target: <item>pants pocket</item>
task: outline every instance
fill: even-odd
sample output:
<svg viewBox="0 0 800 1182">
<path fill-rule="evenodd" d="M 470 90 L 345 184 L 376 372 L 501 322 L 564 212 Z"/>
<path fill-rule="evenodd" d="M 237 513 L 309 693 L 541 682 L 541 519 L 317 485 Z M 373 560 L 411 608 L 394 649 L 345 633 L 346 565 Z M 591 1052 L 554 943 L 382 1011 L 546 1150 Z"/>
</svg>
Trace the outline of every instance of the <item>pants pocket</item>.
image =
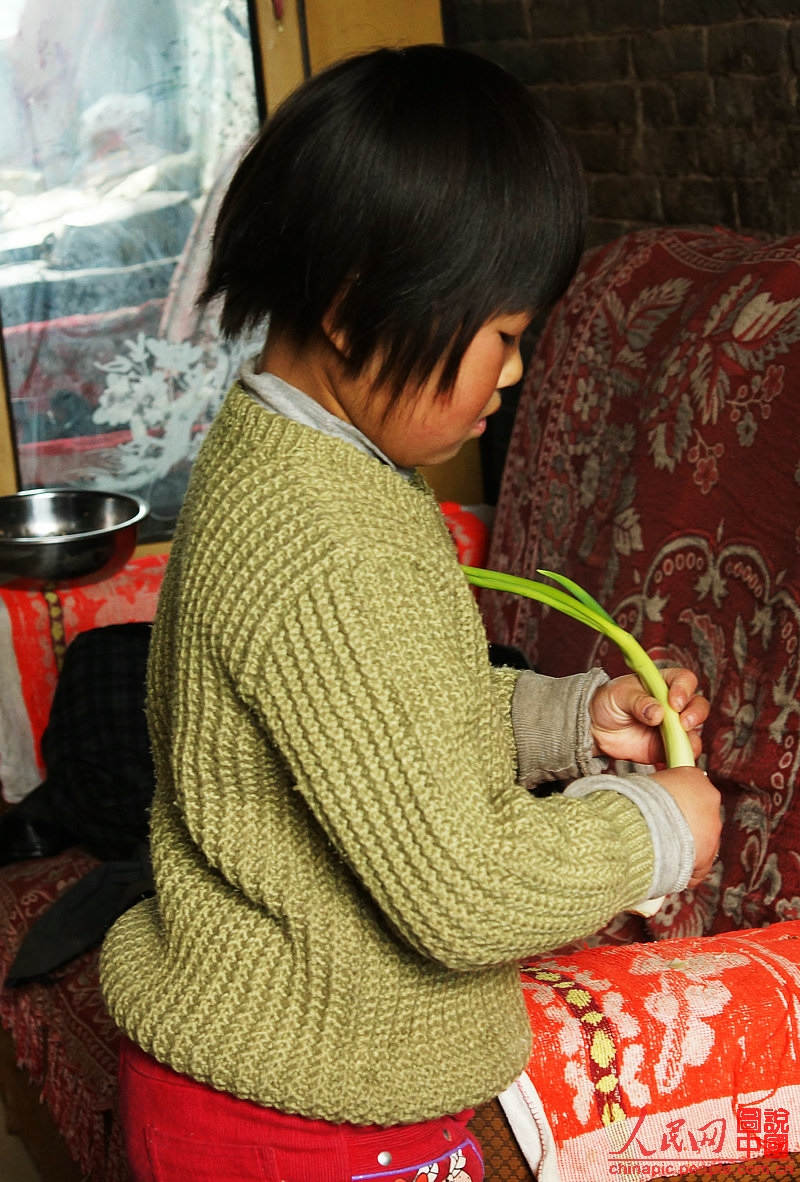
<svg viewBox="0 0 800 1182">
<path fill-rule="evenodd" d="M 145 1131 L 147 1150 L 155 1182 L 231 1182 L 279 1182 L 273 1150 L 260 1145 L 241 1143 L 227 1143 L 201 1137 L 181 1136 L 150 1126 Z"/>
</svg>

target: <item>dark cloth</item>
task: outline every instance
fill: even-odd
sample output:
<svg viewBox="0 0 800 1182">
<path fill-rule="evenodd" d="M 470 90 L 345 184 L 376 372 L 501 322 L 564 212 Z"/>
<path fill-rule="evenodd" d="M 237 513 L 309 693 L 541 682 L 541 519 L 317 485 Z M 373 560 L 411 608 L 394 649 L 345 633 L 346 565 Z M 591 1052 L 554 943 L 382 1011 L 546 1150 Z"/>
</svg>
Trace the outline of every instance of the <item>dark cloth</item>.
<svg viewBox="0 0 800 1182">
<path fill-rule="evenodd" d="M 104 862 L 95 867 L 54 901 L 32 926 L 23 941 L 4 983 L 6 987 L 22 985 L 34 980 L 47 981 L 53 973 L 84 952 L 99 945 L 109 927 L 125 910 L 154 890 L 148 848 L 143 844 L 136 858 L 126 861 Z"/>
<path fill-rule="evenodd" d="M 4 984 L 21 984 L 32 979 L 43 979 L 79 954 L 99 944 L 108 928 L 127 908 L 153 890 L 147 842 L 154 775 L 145 715 L 145 683 L 151 624 L 131 623 L 91 629 L 78 635 L 67 649 L 42 744 L 47 777 L 34 791 L 0 817 L 0 865 L 31 858 L 51 856 L 78 844 L 102 862 L 59 898 L 33 923 Z"/>
<path fill-rule="evenodd" d="M 531 668 L 527 659 L 520 649 L 515 646 L 511 646 L 494 643 L 489 643 L 489 658 L 492 665 L 501 667 L 503 666 L 518 669 L 527 669 Z"/>
<path fill-rule="evenodd" d="M 131 623 L 88 630 L 78 635 L 68 647 L 41 745 L 47 778 L 28 796 L 0 818 L 0 865 L 30 857 L 53 855 L 70 845 L 79 844 L 100 860 L 128 859 L 148 834 L 148 812 L 154 788 L 154 774 L 144 709 L 146 667 L 151 629 L 150 623 Z"/>
</svg>

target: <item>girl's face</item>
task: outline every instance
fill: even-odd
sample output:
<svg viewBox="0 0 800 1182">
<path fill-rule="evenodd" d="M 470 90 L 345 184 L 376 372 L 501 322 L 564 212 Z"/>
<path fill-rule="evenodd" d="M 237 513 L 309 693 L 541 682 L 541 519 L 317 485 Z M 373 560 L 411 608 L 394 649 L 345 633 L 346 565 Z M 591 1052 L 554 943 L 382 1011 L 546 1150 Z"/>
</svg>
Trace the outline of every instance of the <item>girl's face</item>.
<svg viewBox="0 0 800 1182">
<path fill-rule="evenodd" d="M 455 456 L 464 443 L 483 434 L 488 416 L 498 410 L 501 404 L 501 390 L 520 381 L 523 367 L 519 349 L 521 337 L 533 317 L 526 313 L 503 313 L 487 321 L 473 339 L 463 357 L 451 395 L 439 394 L 437 373 L 416 392 L 401 398 L 386 415 L 388 396 L 376 391 L 344 408 L 347 418 L 366 435 L 399 467 L 414 467 L 438 464 Z"/>
</svg>

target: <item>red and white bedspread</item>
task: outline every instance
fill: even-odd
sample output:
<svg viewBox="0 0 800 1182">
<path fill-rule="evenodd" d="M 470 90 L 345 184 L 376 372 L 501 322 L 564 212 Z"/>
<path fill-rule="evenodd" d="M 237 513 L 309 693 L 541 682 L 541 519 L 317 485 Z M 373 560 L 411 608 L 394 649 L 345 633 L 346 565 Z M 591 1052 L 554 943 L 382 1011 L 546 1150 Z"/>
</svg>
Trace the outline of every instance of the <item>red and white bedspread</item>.
<svg viewBox="0 0 800 1182">
<path fill-rule="evenodd" d="M 522 971 L 522 983 L 533 1034 L 533 1048 L 528 1070 L 499 1099 L 538 1182 L 583 1182 L 621 1176 L 632 1180 L 674 1176 L 724 1163 L 787 1155 L 800 1149 L 800 922 L 791 921 L 760 929 L 692 939 L 587 949 L 530 961 Z"/>
</svg>

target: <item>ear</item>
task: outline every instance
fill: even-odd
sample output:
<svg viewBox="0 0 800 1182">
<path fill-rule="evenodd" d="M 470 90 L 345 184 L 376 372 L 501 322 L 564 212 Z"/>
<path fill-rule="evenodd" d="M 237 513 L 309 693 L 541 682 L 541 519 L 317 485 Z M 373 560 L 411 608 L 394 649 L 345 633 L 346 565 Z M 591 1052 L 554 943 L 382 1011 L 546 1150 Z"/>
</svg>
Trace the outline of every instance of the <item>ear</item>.
<svg viewBox="0 0 800 1182">
<path fill-rule="evenodd" d="M 322 319 L 321 326 L 324 336 L 337 353 L 347 359 L 349 351 L 349 341 L 345 332 L 335 326 L 335 315 L 336 303 L 327 310 Z"/>
</svg>

